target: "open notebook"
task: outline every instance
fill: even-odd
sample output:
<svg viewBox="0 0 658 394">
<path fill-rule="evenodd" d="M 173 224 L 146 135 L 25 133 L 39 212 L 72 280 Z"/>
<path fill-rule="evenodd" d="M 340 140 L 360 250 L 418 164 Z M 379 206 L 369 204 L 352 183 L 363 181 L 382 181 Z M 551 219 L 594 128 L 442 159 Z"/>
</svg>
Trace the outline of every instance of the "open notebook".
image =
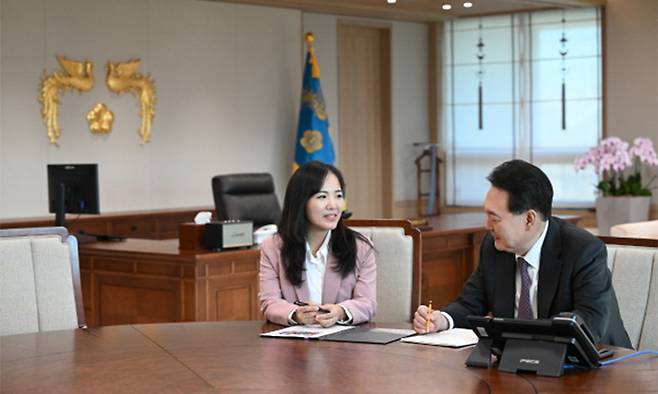
<svg viewBox="0 0 658 394">
<path fill-rule="evenodd" d="M 400 342 L 419 344 L 450 347 L 462 347 L 476 344 L 479 341 L 477 336 L 471 329 L 455 328 L 453 329 L 429 334 L 412 336 L 412 337 L 403 338 Z"/>
</svg>

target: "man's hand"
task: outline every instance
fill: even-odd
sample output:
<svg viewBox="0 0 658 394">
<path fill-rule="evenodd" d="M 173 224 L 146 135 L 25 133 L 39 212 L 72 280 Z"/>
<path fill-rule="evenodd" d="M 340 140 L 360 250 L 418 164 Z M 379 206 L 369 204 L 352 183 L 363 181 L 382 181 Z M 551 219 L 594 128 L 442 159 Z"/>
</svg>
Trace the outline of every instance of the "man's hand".
<svg viewBox="0 0 658 394">
<path fill-rule="evenodd" d="M 415 313 L 413 322 L 414 330 L 419 334 L 425 334 L 433 332 L 442 331 L 447 329 L 449 325 L 446 317 L 441 314 L 439 310 L 433 310 L 430 316 L 429 309 L 425 305 L 421 305 Z"/>
</svg>

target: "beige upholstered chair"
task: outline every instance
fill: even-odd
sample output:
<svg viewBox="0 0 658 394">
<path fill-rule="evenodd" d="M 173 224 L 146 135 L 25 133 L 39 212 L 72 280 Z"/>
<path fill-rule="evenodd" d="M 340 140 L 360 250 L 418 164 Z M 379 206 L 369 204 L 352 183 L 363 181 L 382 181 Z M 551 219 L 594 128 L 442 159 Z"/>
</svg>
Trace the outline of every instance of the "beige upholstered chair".
<svg viewBox="0 0 658 394">
<path fill-rule="evenodd" d="M 75 237 L 70 235 L 64 227 L 44 227 L 40 228 L 8 229 L 0 230 L 0 336 L 34 332 L 76 328 L 85 326 L 85 319 L 81 293 L 77 241 Z"/>
<path fill-rule="evenodd" d="M 610 230 L 610 235 L 616 237 L 648 238 L 658 239 L 658 220 L 651 220 L 653 221 L 648 221 L 629 223 L 620 224 L 612 226 Z"/>
<path fill-rule="evenodd" d="M 409 321 L 419 304 L 420 298 L 421 252 L 421 244 L 420 231 L 412 226 L 408 220 L 398 220 L 378 219 L 376 220 L 346 220 L 347 225 L 365 235 L 372 240 L 376 251 L 377 279 L 377 298 L 378 308 L 374 320 L 381 322 L 398 322 Z"/>
<path fill-rule="evenodd" d="M 634 349 L 658 348 L 658 240 L 610 237 L 599 237 L 607 244 L 608 254 L 608 265 L 612 273 L 613 286 L 617 295 L 621 316 Z"/>
</svg>

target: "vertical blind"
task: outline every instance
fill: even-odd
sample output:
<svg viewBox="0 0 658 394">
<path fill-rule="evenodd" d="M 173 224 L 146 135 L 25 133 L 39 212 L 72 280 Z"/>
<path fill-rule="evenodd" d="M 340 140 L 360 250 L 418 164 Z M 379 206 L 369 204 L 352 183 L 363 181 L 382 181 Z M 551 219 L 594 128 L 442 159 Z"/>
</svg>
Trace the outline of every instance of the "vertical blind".
<svg viewBox="0 0 658 394">
<path fill-rule="evenodd" d="M 504 161 L 516 158 L 532 162 L 548 174 L 555 189 L 554 206 L 581 207 L 594 205 L 596 176 L 593 172 L 574 172 L 574 159 L 599 141 L 602 132 L 601 17 L 599 8 L 580 8 L 460 19 L 445 23 L 443 50 L 443 111 L 444 117 L 442 141 L 446 156 L 446 204 L 451 205 L 474 206 L 481 205 L 489 184 L 485 178 L 494 167 Z"/>
</svg>

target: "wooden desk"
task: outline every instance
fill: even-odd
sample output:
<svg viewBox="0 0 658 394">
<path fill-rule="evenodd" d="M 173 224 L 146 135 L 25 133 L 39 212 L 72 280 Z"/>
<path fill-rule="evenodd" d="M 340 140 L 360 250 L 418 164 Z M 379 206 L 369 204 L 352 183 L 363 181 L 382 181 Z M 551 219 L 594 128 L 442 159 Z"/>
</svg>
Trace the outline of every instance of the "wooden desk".
<svg viewBox="0 0 658 394">
<path fill-rule="evenodd" d="M 179 252 L 177 239 L 169 240 L 128 239 L 120 242 L 99 242 L 80 245 L 79 249 L 81 272 L 81 282 L 87 322 L 88 326 L 134 323 L 166 322 L 204 320 L 246 320 L 259 318 L 257 294 L 258 280 L 259 251 L 254 249 L 220 252 Z"/>
<path fill-rule="evenodd" d="M 0 378 L 2 392 L 124 392 L 137 393 L 184 392 L 236 392 L 257 391 L 290 393 L 299 392 L 388 392 L 393 393 L 416 392 L 467 393 L 604 393 L 658 393 L 658 358 L 644 357 L 585 372 L 568 371 L 562 378 L 537 377 L 532 374 L 499 373 L 496 369 L 468 368 L 463 364 L 471 349 L 458 350 L 397 342 L 387 345 L 377 345 L 286 339 L 259 338 L 258 334 L 278 327 L 257 321 L 245 322 L 202 322 L 103 327 L 87 330 L 70 330 L 2 337 L 0 344 Z M 617 356 L 629 352 L 617 349 Z"/>
<path fill-rule="evenodd" d="M 421 227 L 422 251 L 421 299 L 424 304 L 431 299 L 436 307 L 440 307 L 446 305 L 455 299 L 462 291 L 464 284 L 477 265 L 479 258 L 479 251 L 481 242 L 487 231 L 484 226 L 486 215 L 482 212 L 470 212 L 466 213 L 446 214 L 426 218 L 429 225 Z M 576 224 L 581 217 L 574 215 L 557 215 L 561 218 Z"/>
<path fill-rule="evenodd" d="M 87 320 L 91 325 L 149 322 L 251 318 L 257 318 L 257 255 L 252 253 L 201 257 L 193 255 L 179 255 L 176 240 L 169 243 L 143 243 L 130 239 L 124 244 L 98 244 L 92 247 L 85 245 L 80 246 L 83 290 L 87 308 Z M 460 294 L 464 284 L 477 265 L 480 244 L 486 232 L 484 226 L 485 214 L 481 212 L 442 214 L 428 219 L 428 225 L 422 228 L 421 299 L 424 303 L 431 299 L 436 307 L 440 307 L 447 304 Z M 211 206 L 191 208 L 122 212 L 97 215 L 84 215 L 74 222 L 72 214 L 68 216 L 70 230 L 74 232 L 81 229 L 92 233 L 121 235 L 133 238 L 167 239 L 177 237 L 179 223 L 191 221 L 199 210 L 212 210 Z M 0 228 L 52 225 L 53 217 L 17 219 L 0 219 Z M 202 265 L 212 261 L 209 280 L 206 284 Z M 578 222 L 579 215 L 558 215 L 567 221 Z M 100 307 L 106 300 L 113 307 Z M 130 311 L 120 311 L 119 306 L 126 306 Z M 233 265 L 221 261 L 237 261 Z M 209 297 L 219 301 L 210 301 L 204 305 Z M 250 311 L 248 316 L 241 313 L 246 310 Z M 251 303 L 247 310 L 245 300 Z"/>
<path fill-rule="evenodd" d="M 199 211 L 214 211 L 213 207 L 203 206 L 205 207 L 197 207 L 151 210 L 143 210 L 106 213 L 98 215 L 88 215 L 66 214 L 66 223 L 70 233 L 74 234 L 81 231 L 88 233 L 123 236 L 134 238 L 157 239 L 167 239 L 178 238 L 179 223 L 191 222 Z M 0 228 L 44 227 L 43 226 L 54 226 L 54 215 L 50 216 L 8 219 L 0 219 Z"/>
</svg>

